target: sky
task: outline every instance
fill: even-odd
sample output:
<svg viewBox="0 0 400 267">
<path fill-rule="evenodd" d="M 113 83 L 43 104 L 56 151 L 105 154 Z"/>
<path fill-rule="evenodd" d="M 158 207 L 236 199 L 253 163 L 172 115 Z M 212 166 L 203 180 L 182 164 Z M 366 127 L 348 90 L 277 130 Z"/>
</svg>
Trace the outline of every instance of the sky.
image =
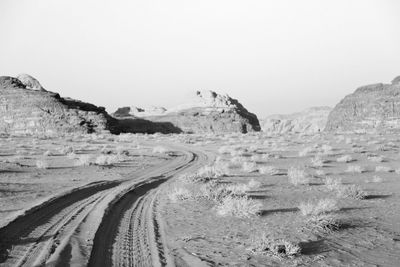
<svg viewBox="0 0 400 267">
<path fill-rule="evenodd" d="M 0 75 L 16 76 L 20 73 L 27 73 L 37 78 L 46 89 L 57 92 L 66 97 L 70 97 L 105 107 L 109 113 L 122 106 L 159 106 L 172 107 L 182 103 L 188 95 L 196 90 L 213 90 L 219 93 L 226 93 L 237 99 L 249 110 L 262 118 L 271 114 L 296 112 L 312 106 L 334 106 L 346 95 L 352 93 L 358 86 L 380 82 L 388 83 L 400 73 L 400 0 L 227 0 L 75 0 L 0 0 Z"/>
</svg>

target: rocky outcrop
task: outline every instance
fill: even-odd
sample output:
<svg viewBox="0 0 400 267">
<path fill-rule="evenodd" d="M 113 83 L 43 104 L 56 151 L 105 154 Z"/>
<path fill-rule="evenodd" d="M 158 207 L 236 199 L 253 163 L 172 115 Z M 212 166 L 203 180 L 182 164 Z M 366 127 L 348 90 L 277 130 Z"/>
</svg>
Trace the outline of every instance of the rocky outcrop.
<svg viewBox="0 0 400 267">
<path fill-rule="evenodd" d="M 118 108 L 114 115 L 118 117 L 127 117 L 132 116 L 141 118 L 143 117 L 152 116 L 163 115 L 167 110 L 163 107 L 156 107 L 154 106 L 146 109 L 133 106 L 129 107 L 126 107 Z"/>
<path fill-rule="evenodd" d="M 119 132 L 118 125 L 118 121 L 107 114 L 104 108 L 76 100 L 61 97 L 56 93 L 45 91 L 38 81 L 29 75 L 19 76 L 22 80 L 16 78 L 4 76 L 0 78 L 0 133 L 7 134 L 32 134 L 67 133 L 76 132 L 83 133 L 100 132 L 108 130 L 115 133 Z"/>
<path fill-rule="evenodd" d="M 280 115 L 272 115 L 264 119 L 261 123 L 262 127 L 262 131 L 271 134 L 282 134 L 293 133 L 312 134 L 317 133 L 323 131 L 327 122 L 328 116 L 332 108 L 328 107 L 313 107 L 297 113 Z"/>
<path fill-rule="evenodd" d="M 132 114 L 132 109 L 123 108 L 118 110 L 113 115 L 118 118 L 139 117 L 157 123 L 170 123 L 183 132 L 190 133 L 206 133 L 210 132 L 214 133 L 237 132 L 244 133 L 256 131 L 260 131 L 260 127 L 258 119 L 256 115 L 251 113 L 238 102 L 238 100 L 232 98 L 227 95 L 221 95 L 211 91 L 197 91 L 192 97 L 183 104 L 167 110 L 157 109 L 158 114 L 148 112 L 148 110 L 142 109 L 138 112 L 134 111 Z"/>
<path fill-rule="evenodd" d="M 325 131 L 375 131 L 400 130 L 400 75 L 393 80 L 391 84 L 385 84 L 381 83 L 364 86 L 357 89 L 354 93 L 347 96 L 342 100 L 336 106 L 329 115 Z"/>
</svg>

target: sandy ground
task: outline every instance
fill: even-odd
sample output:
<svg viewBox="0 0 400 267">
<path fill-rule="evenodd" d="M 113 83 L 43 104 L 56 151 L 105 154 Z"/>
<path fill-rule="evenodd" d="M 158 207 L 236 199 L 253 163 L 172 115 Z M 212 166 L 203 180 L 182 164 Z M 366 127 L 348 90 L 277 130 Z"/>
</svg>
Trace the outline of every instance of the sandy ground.
<svg viewBox="0 0 400 267">
<path fill-rule="evenodd" d="M 0 265 L 51 266 L 71 265 L 140 266 L 397 266 L 400 261 L 400 153 L 400 139 L 394 135 L 373 135 L 361 134 L 301 136 L 297 135 L 272 137 L 261 134 L 237 135 L 124 135 L 120 136 L 94 135 L 44 139 L 15 137 L 2 138 L 0 145 L 0 226 Z M 306 212 L 305 204 L 315 205 L 325 200 L 332 204 Z M 228 205 L 241 198 L 246 205 L 232 207 Z M 321 219 L 329 218 L 329 223 L 321 225 Z M 296 248 L 291 255 L 289 244 Z M 215 192 L 225 192 L 216 197 Z M 250 202 L 255 208 L 247 207 Z"/>
</svg>

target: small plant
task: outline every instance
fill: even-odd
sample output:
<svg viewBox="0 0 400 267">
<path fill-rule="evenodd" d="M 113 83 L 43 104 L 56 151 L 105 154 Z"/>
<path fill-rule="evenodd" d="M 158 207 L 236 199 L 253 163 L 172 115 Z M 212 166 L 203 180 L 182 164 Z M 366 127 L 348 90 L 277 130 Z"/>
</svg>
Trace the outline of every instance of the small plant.
<svg viewBox="0 0 400 267">
<path fill-rule="evenodd" d="M 352 185 L 341 185 L 341 186 L 337 188 L 337 193 L 338 197 L 343 198 L 364 199 L 365 199 L 367 194 L 363 190 L 360 186 Z"/>
<path fill-rule="evenodd" d="M 315 169 L 315 174 L 318 176 L 324 176 L 326 174 L 324 170 L 317 169 L 316 171 Z"/>
<path fill-rule="evenodd" d="M 303 168 L 299 168 L 291 167 L 288 171 L 288 176 L 289 182 L 296 186 L 299 185 L 309 184 L 310 182 L 310 178 L 307 174 Z"/>
<path fill-rule="evenodd" d="M 336 178 L 326 177 L 325 180 L 325 184 L 326 188 L 330 191 L 334 191 L 338 189 L 342 184 L 342 182 L 340 178 Z"/>
<path fill-rule="evenodd" d="M 75 159 L 77 155 L 73 152 L 71 152 L 67 154 L 67 158 L 70 159 Z"/>
<path fill-rule="evenodd" d="M 373 162 L 384 162 L 385 160 L 383 156 L 369 156 L 368 159 L 369 160 Z"/>
<path fill-rule="evenodd" d="M 36 163 L 36 167 L 40 169 L 48 169 L 49 167 L 49 163 L 47 161 L 43 160 L 37 160 Z"/>
<path fill-rule="evenodd" d="M 319 214 L 321 215 L 312 216 L 307 218 L 306 223 L 306 228 L 310 230 L 315 233 L 322 234 L 327 234 L 340 229 L 342 223 L 340 221 L 337 217 L 331 214 Z"/>
<path fill-rule="evenodd" d="M 375 171 L 376 172 L 392 172 L 394 171 L 391 167 L 383 166 L 376 166 Z"/>
<path fill-rule="evenodd" d="M 96 165 L 103 166 L 110 166 L 114 164 L 119 162 L 120 161 L 117 155 L 100 155 L 96 158 L 95 163 Z"/>
<path fill-rule="evenodd" d="M 366 169 L 365 168 L 358 165 L 351 165 L 347 168 L 346 172 L 353 173 L 362 173 L 366 171 Z"/>
<path fill-rule="evenodd" d="M 75 163 L 75 166 L 88 166 L 92 164 L 91 156 L 89 155 L 80 155 Z"/>
<path fill-rule="evenodd" d="M 249 249 L 254 253 L 271 254 L 279 258 L 287 257 L 291 258 L 297 256 L 301 254 L 301 249 L 299 245 L 293 242 L 282 239 L 274 239 L 270 238 L 267 234 L 257 235 L 252 242 L 253 246 Z"/>
<path fill-rule="evenodd" d="M 323 159 L 317 156 L 317 157 L 312 158 L 311 161 L 311 165 L 314 167 L 324 167 L 324 163 L 325 163 Z"/>
<path fill-rule="evenodd" d="M 251 179 L 248 184 L 249 189 L 255 189 L 260 187 L 261 186 L 261 182 L 254 180 L 256 179 Z"/>
<path fill-rule="evenodd" d="M 302 203 L 299 205 L 299 209 L 303 216 L 313 216 L 327 213 L 340 210 L 339 209 L 337 203 L 337 201 L 333 199 L 322 199 L 317 202 L 310 202 Z"/>
<path fill-rule="evenodd" d="M 257 171 L 257 164 L 255 162 L 251 162 L 248 161 L 244 162 L 243 161 L 242 167 L 243 171 L 250 173 L 253 172 Z"/>
<path fill-rule="evenodd" d="M 43 155 L 46 156 L 53 156 L 54 154 L 52 151 L 48 150 L 44 152 Z"/>
<path fill-rule="evenodd" d="M 191 192 L 187 189 L 182 187 L 174 187 L 170 193 L 168 193 L 168 196 L 170 200 L 174 202 L 186 200 L 190 199 L 193 197 Z"/>
<path fill-rule="evenodd" d="M 263 174 L 267 174 L 272 176 L 275 175 L 277 175 L 281 172 L 278 169 L 273 166 L 264 166 L 259 168 L 259 173 Z"/>
<path fill-rule="evenodd" d="M 369 182 L 375 183 L 379 183 L 383 182 L 383 178 L 379 176 L 375 175 L 371 178 L 373 179 Z"/>
<path fill-rule="evenodd" d="M 65 155 L 69 153 L 71 153 L 75 150 L 70 146 L 66 146 L 64 147 L 63 147 L 59 150 L 60 154 Z"/>
<path fill-rule="evenodd" d="M 165 147 L 161 146 L 157 146 L 153 148 L 153 153 L 164 154 L 168 152 L 170 152 L 168 151 L 170 150 Z"/>
<path fill-rule="evenodd" d="M 307 147 L 305 148 L 301 151 L 299 152 L 299 156 L 302 157 L 306 156 L 311 153 L 314 152 L 314 148 L 312 147 Z"/>
<path fill-rule="evenodd" d="M 344 155 L 344 156 L 337 158 L 337 162 L 342 163 L 348 163 L 354 161 L 354 159 L 349 155 Z"/>
<path fill-rule="evenodd" d="M 239 197 L 228 195 L 216 206 L 217 214 L 224 216 L 248 217 L 258 214 L 262 207 L 262 204 L 258 201 L 249 198 L 245 196 Z"/>
</svg>

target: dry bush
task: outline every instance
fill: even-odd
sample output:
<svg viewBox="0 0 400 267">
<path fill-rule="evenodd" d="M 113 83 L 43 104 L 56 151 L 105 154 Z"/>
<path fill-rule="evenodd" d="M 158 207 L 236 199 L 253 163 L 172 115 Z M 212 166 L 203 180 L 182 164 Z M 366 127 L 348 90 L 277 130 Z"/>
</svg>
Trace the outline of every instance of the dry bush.
<svg viewBox="0 0 400 267">
<path fill-rule="evenodd" d="M 386 166 L 376 166 L 375 171 L 376 172 L 393 172 L 394 170 L 393 168 Z"/>
<path fill-rule="evenodd" d="M 259 213 L 263 205 L 258 201 L 251 199 L 245 196 L 239 197 L 228 195 L 216 206 L 217 214 L 224 216 L 246 217 L 250 217 Z"/>
<path fill-rule="evenodd" d="M 362 173 L 366 171 L 367 170 L 363 167 L 358 165 L 351 165 L 347 168 L 346 172 L 353 173 Z"/>
<path fill-rule="evenodd" d="M 319 215 L 307 217 L 306 224 L 306 228 L 319 235 L 322 234 L 328 234 L 334 231 L 335 231 L 339 230 L 342 224 L 340 221 L 340 219 L 336 216 L 332 214 L 321 214 Z"/>
<path fill-rule="evenodd" d="M 80 155 L 75 163 L 75 166 L 88 166 L 92 164 L 93 163 L 92 161 L 92 157 L 89 155 Z"/>
<path fill-rule="evenodd" d="M 36 167 L 40 169 L 48 169 L 49 167 L 49 163 L 45 160 L 37 160 L 36 163 Z"/>
<path fill-rule="evenodd" d="M 278 169 L 273 166 L 264 166 L 259 168 L 259 172 L 262 174 L 267 174 L 272 176 L 275 175 L 277 175 L 281 172 Z"/>
<path fill-rule="evenodd" d="M 342 182 L 340 178 L 336 178 L 326 177 L 325 180 L 325 184 L 326 188 L 330 191 L 334 191 L 338 189 L 341 185 L 342 187 Z"/>
<path fill-rule="evenodd" d="M 375 175 L 371 178 L 373 179 L 367 182 L 376 183 L 380 183 L 384 181 L 382 177 Z"/>
<path fill-rule="evenodd" d="M 337 205 L 337 200 L 333 199 L 322 199 L 316 202 L 304 202 L 299 205 L 299 209 L 303 216 L 313 216 L 328 213 L 339 210 L 338 203 Z"/>
<path fill-rule="evenodd" d="M 326 175 L 325 171 L 323 170 L 321 170 L 317 169 L 316 171 L 315 169 L 315 174 L 318 176 L 322 176 Z"/>
<path fill-rule="evenodd" d="M 59 153 L 63 155 L 68 155 L 66 154 L 70 153 L 74 152 L 74 149 L 70 146 L 66 146 L 64 147 L 63 147 L 59 149 Z"/>
<path fill-rule="evenodd" d="M 300 168 L 292 167 L 288 169 L 288 178 L 290 183 L 297 186 L 298 185 L 300 185 L 309 184 L 311 180 L 309 176 L 306 172 L 304 168 Z"/>
<path fill-rule="evenodd" d="M 250 249 L 253 253 L 267 254 L 271 254 L 279 258 L 287 257 L 291 258 L 297 256 L 301 254 L 301 247 L 297 244 L 293 242 L 283 239 L 274 239 L 269 237 L 269 235 L 264 233 L 265 234 L 259 234 L 255 236 L 252 241 L 252 245 Z"/>
<path fill-rule="evenodd" d="M 373 162 L 384 162 L 385 160 L 386 159 L 382 156 L 369 156 L 368 159 L 369 160 Z"/>
<path fill-rule="evenodd" d="M 309 161 L 311 161 L 311 165 L 314 167 L 324 167 L 324 164 L 325 162 L 321 157 L 317 156 L 313 158 Z"/>
<path fill-rule="evenodd" d="M 366 195 L 367 195 L 363 189 L 359 186 L 355 185 L 342 185 L 338 187 L 337 188 L 337 196 L 341 198 L 346 198 L 361 199 L 365 199 Z"/>
<path fill-rule="evenodd" d="M 97 165 L 104 166 L 110 166 L 115 164 L 121 161 L 119 157 L 116 155 L 99 155 L 95 160 L 95 162 L 93 162 Z"/>
<path fill-rule="evenodd" d="M 307 147 L 305 148 L 299 152 L 299 156 L 302 157 L 306 156 L 311 153 L 315 152 L 314 148 L 312 147 Z"/>
<path fill-rule="evenodd" d="M 44 152 L 43 155 L 44 156 L 54 156 L 54 153 L 52 151 L 48 150 Z"/>
<path fill-rule="evenodd" d="M 182 187 L 174 187 L 171 192 L 170 191 L 167 195 L 170 200 L 174 202 L 186 200 L 193 198 L 193 193 L 186 188 Z"/>
<path fill-rule="evenodd" d="M 67 158 L 70 159 L 74 159 L 78 156 L 73 152 L 71 152 L 67 154 Z"/>
<path fill-rule="evenodd" d="M 256 179 L 251 179 L 248 184 L 249 189 L 255 189 L 260 187 L 261 186 L 261 182 L 254 180 Z"/>
<path fill-rule="evenodd" d="M 153 148 L 153 153 L 164 154 L 168 152 L 169 152 L 171 151 L 167 148 L 163 146 L 157 146 Z"/>
<path fill-rule="evenodd" d="M 337 158 L 337 162 L 342 163 L 348 163 L 354 161 L 354 159 L 349 155 L 344 155 L 344 156 Z"/>
<path fill-rule="evenodd" d="M 253 162 L 246 161 L 242 163 L 242 168 L 244 172 L 249 172 L 247 173 L 255 172 L 259 169 L 257 169 L 257 164 L 254 162 Z"/>
</svg>

